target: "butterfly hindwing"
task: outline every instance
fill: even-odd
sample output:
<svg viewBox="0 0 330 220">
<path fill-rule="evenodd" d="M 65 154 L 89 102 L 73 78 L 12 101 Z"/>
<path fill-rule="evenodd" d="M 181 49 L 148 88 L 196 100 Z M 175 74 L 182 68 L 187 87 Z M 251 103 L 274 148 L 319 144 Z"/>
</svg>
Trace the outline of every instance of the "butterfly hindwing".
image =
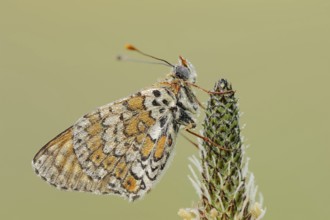
<svg viewBox="0 0 330 220">
<path fill-rule="evenodd" d="M 52 185 L 61 189 L 67 189 L 79 191 L 92 191 L 93 185 L 96 185 L 88 175 L 84 173 L 81 167 L 73 150 L 73 137 L 72 126 L 60 134 L 48 143 L 37 153 L 33 160 L 33 166 L 37 174 L 43 179 L 48 182 Z"/>
<path fill-rule="evenodd" d="M 149 191 L 165 167 L 167 161 L 171 154 L 177 133 L 177 129 L 174 123 L 174 118 L 169 109 L 176 105 L 173 97 L 165 88 L 151 88 L 137 93 L 129 97 L 101 107 L 79 119 L 75 124 L 47 144 L 36 156 L 33 163 L 34 168 L 39 175 L 51 184 L 66 189 L 82 191 L 90 191 L 98 193 L 112 193 L 121 195 L 132 200 L 142 196 Z"/>
</svg>

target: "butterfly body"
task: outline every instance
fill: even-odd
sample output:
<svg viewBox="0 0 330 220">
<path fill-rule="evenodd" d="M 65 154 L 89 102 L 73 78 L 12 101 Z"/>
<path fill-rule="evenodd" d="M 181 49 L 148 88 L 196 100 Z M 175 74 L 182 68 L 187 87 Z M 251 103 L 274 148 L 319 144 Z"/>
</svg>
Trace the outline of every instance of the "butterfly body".
<svg viewBox="0 0 330 220">
<path fill-rule="evenodd" d="M 145 195 L 153 186 L 168 165 L 168 161 L 171 156 L 179 129 L 187 126 L 196 127 L 194 116 L 198 109 L 198 102 L 188 83 L 195 83 L 196 74 L 191 64 L 186 60 L 180 57 L 180 64 L 173 67 L 172 72 L 163 80 L 150 87 L 125 98 L 100 107 L 94 111 L 83 116 L 72 126 L 60 134 L 44 146 L 35 156 L 32 163 L 36 173 L 50 184 L 62 189 L 78 191 L 85 191 L 103 194 L 116 194 L 124 197 L 132 201 Z"/>
</svg>

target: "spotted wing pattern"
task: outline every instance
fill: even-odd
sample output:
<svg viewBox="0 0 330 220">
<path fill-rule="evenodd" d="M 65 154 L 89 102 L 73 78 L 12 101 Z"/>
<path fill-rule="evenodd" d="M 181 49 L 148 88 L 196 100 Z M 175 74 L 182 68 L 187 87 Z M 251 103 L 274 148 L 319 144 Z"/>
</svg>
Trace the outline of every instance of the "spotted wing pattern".
<svg viewBox="0 0 330 220">
<path fill-rule="evenodd" d="M 139 198 L 149 191 L 164 169 L 171 154 L 178 130 L 171 109 L 176 107 L 175 95 L 168 89 L 154 87 L 137 93 L 129 97 L 101 107 L 79 119 L 74 125 L 52 140 L 38 152 L 33 161 L 33 165 L 37 173 L 49 183 L 63 189 L 92 192 L 106 194 L 117 194 L 132 200 Z"/>
<path fill-rule="evenodd" d="M 98 189 L 102 189 L 106 192 L 111 192 L 111 190 L 105 187 L 105 182 L 99 182 L 93 181 L 91 177 L 86 174 L 82 169 L 74 152 L 73 147 L 73 136 L 72 127 L 70 127 L 52 140 L 41 149 L 36 155 L 33 160 L 33 166 L 37 174 L 43 179 L 52 185 L 61 189 L 69 190 L 82 191 L 88 191 L 93 192 Z"/>
</svg>

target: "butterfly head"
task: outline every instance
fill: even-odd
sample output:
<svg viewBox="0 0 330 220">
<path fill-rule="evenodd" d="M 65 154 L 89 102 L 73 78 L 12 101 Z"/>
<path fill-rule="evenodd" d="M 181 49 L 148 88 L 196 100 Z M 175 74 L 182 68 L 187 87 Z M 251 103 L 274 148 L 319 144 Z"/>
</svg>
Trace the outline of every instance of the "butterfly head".
<svg viewBox="0 0 330 220">
<path fill-rule="evenodd" d="M 181 56 L 179 56 L 179 63 L 178 65 L 174 65 L 167 61 L 151 55 L 147 54 L 130 44 L 125 45 L 125 48 L 129 50 L 135 51 L 145 56 L 164 62 L 161 64 L 164 64 L 173 68 L 171 76 L 173 77 L 187 82 L 194 83 L 196 82 L 196 77 L 197 75 L 195 69 L 191 63 L 187 60 Z M 122 57 L 118 57 L 119 60 L 122 60 Z"/>
<path fill-rule="evenodd" d="M 191 63 L 183 57 L 179 56 L 179 64 L 174 66 L 173 69 L 173 73 L 174 77 L 181 79 L 184 81 L 187 81 L 191 83 L 195 83 L 196 81 L 196 77 L 197 75 L 195 69 Z"/>
</svg>

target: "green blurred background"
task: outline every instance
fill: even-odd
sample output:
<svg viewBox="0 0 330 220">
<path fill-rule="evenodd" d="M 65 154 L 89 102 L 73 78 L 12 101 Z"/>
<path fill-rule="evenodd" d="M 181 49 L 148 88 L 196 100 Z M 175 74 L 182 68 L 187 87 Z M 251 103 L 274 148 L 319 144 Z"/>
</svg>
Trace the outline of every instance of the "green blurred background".
<svg viewBox="0 0 330 220">
<path fill-rule="evenodd" d="M 128 42 L 147 52 L 175 63 L 178 55 L 183 55 L 194 64 L 198 72 L 198 85 L 211 89 L 216 81 L 223 77 L 231 81 L 240 100 L 240 108 L 243 113 L 241 124 L 248 124 L 242 133 L 246 138 L 245 143 L 251 146 L 246 153 L 251 158 L 250 169 L 255 175 L 267 209 L 266 219 L 327 219 L 330 202 L 330 144 L 329 137 L 330 115 L 330 94 L 329 90 L 330 70 L 330 2 L 326 0 L 235 0 L 203 1 L 199 0 L 153 1 L 149 0 L 129 1 L 100 0 L 90 1 L 0 0 L 0 94 L 1 116 L 0 126 L 1 144 L 0 175 L 1 179 L 0 196 L 0 219 L 179 219 L 177 212 L 179 208 L 190 207 L 198 198 L 188 178 L 188 158 L 197 153 L 193 146 L 181 137 L 177 140 L 176 155 L 166 174 L 150 194 L 140 201 L 130 203 L 116 196 L 96 196 L 91 194 L 61 192 L 49 186 L 34 174 L 31 167 L 31 160 L 39 148 L 85 113 L 99 106 L 128 95 L 155 82 L 169 72 L 168 68 L 158 65 L 119 62 L 115 60 L 116 55 L 124 53 L 136 58 L 141 56 L 123 49 L 123 45 Z M 197 90 L 201 101 L 206 102 L 207 95 Z"/>
</svg>

